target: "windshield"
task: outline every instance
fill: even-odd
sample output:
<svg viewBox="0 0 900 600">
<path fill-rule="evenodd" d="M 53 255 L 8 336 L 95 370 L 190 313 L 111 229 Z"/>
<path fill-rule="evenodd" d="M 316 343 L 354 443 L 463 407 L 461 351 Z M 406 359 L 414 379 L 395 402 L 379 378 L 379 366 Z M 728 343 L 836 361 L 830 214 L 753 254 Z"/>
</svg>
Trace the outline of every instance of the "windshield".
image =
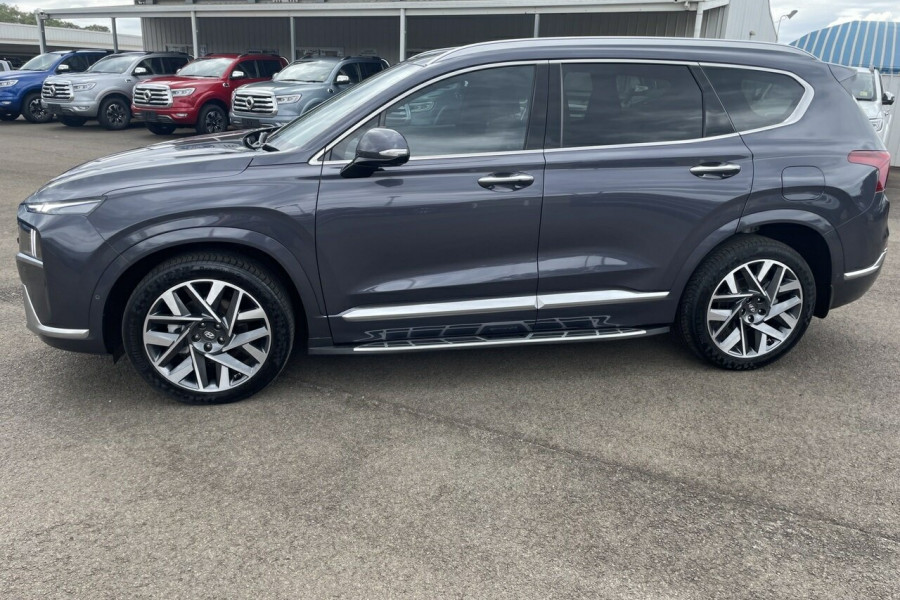
<svg viewBox="0 0 900 600">
<path fill-rule="evenodd" d="M 333 61 L 312 60 L 314 61 L 304 61 L 290 65 L 275 75 L 273 79 L 277 81 L 316 82 L 325 82 L 334 68 L 336 63 Z"/>
<path fill-rule="evenodd" d="M 231 58 L 210 58 L 208 59 L 198 59 L 188 64 L 178 71 L 177 75 L 182 76 L 207 77 L 213 77 L 218 78 L 223 76 L 226 71 L 235 60 Z"/>
<path fill-rule="evenodd" d="M 279 150 L 302 147 L 327 131 L 339 126 L 345 122 L 356 108 L 369 102 L 386 90 L 396 85 L 423 67 L 408 61 L 373 76 L 361 83 L 337 95 L 291 122 L 267 140 L 267 145 Z"/>
<path fill-rule="evenodd" d="M 50 69 L 60 58 L 60 54 L 52 53 L 46 53 L 33 58 L 24 64 L 19 70 L 44 71 Z"/>
<path fill-rule="evenodd" d="M 849 81 L 850 92 L 857 100 L 866 101 L 874 101 L 876 98 L 874 73 L 868 72 L 858 72 L 856 76 Z"/>
<path fill-rule="evenodd" d="M 130 66 L 134 61 L 134 57 L 128 56 L 111 56 L 102 59 L 90 67 L 86 72 L 97 73 L 106 73 L 119 74 L 124 73 L 129 70 Z"/>
</svg>

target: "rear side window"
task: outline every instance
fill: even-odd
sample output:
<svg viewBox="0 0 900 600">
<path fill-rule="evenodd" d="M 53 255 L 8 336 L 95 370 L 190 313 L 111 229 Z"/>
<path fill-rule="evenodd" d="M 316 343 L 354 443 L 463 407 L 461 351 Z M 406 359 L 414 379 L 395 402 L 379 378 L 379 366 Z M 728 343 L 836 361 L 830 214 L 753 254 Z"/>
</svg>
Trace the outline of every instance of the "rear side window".
<svg viewBox="0 0 900 600">
<path fill-rule="evenodd" d="M 158 73 L 163 74 L 173 74 L 186 64 L 188 61 L 187 57 L 162 57 L 154 60 L 159 61 L 159 69 Z"/>
<path fill-rule="evenodd" d="M 674 141 L 701 138 L 703 129 L 703 103 L 701 90 L 687 66 L 679 65 L 588 63 L 562 65 L 562 147 L 578 147 Z"/>
<path fill-rule="evenodd" d="M 364 63 L 357 63 L 360 70 L 362 79 L 365 79 L 383 70 L 383 66 L 379 63 L 369 62 Z"/>
<path fill-rule="evenodd" d="M 280 62 L 276 60 L 258 60 L 257 64 L 259 72 L 259 77 L 270 78 L 282 69 L 282 66 Z"/>
<path fill-rule="evenodd" d="M 780 124 L 787 120 L 797 108 L 804 94 L 804 87 L 792 77 L 781 73 L 741 68 L 715 67 L 703 67 L 704 71 L 708 77 L 737 130 L 746 131 Z"/>
</svg>

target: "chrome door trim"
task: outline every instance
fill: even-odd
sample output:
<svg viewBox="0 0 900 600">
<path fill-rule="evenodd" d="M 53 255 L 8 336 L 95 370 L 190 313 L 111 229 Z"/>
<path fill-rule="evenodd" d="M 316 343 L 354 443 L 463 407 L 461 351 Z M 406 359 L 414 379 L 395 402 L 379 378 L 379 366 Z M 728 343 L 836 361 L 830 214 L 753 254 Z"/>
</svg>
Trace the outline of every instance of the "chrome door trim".
<svg viewBox="0 0 900 600">
<path fill-rule="evenodd" d="M 844 281 L 855 279 L 869 275 L 880 269 L 886 257 L 887 250 L 884 250 L 874 264 L 863 269 L 851 272 L 844 273 Z"/>
<path fill-rule="evenodd" d="M 669 291 L 653 292 L 637 292 L 625 290 L 599 290 L 595 291 L 534 295 L 448 302 L 364 307 L 351 308 L 337 315 L 346 321 L 353 322 L 375 321 L 411 318 L 427 318 L 431 317 L 482 314 L 520 310 L 535 310 L 543 308 L 562 308 L 643 302 L 665 299 L 669 295 Z"/>
</svg>

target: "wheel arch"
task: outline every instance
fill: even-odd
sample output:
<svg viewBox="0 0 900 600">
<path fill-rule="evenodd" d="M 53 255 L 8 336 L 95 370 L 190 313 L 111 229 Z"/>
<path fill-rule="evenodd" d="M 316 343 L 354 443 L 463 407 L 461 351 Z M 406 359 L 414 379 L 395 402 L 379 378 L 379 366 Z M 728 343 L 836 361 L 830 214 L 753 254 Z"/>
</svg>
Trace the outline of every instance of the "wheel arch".
<svg viewBox="0 0 900 600">
<path fill-rule="evenodd" d="M 131 110 L 132 100 L 128 95 L 120 90 L 114 89 L 106 92 L 99 98 L 97 106 L 98 106 L 98 112 L 100 107 L 104 102 L 113 97 L 118 97 L 123 100 L 126 104 L 129 110 Z"/>
<path fill-rule="evenodd" d="M 135 286 L 151 270 L 166 260 L 189 252 L 208 251 L 235 253 L 259 262 L 283 281 L 288 290 L 297 324 L 297 337 L 301 340 L 311 337 L 330 337 L 324 312 L 319 305 L 319 299 L 302 267 L 288 250 L 271 238 L 254 232 L 243 231 L 237 236 L 235 231 L 223 232 L 221 228 L 198 228 L 173 232 L 150 238 L 130 248 L 103 274 L 95 290 L 91 310 L 91 327 L 99 327 L 106 350 L 118 357 L 122 351 L 121 324 L 125 306 Z"/>
</svg>

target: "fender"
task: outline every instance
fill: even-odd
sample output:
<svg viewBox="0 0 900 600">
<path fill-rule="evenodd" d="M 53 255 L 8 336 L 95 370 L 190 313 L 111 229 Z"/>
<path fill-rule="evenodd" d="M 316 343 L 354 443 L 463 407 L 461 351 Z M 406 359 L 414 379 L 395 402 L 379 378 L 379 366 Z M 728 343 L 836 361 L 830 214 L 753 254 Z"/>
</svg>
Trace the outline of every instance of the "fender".
<svg viewBox="0 0 900 600">
<path fill-rule="evenodd" d="M 102 340 L 103 322 L 105 303 L 112 289 L 126 271 L 139 261 L 157 252 L 168 249 L 205 243 L 220 243 L 248 247 L 264 253 L 280 265 L 288 275 L 303 304 L 307 319 L 310 338 L 331 338 L 330 330 L 324 308 L 324 302 L 294 255 L 276 240 L 257 232 L 227 227 L 196 227 L 159 234 L 141 241 L 120 253 L 119 257 L 105 270 L 94 289 L 90 309 L 90 330 L 98 332 L 98 337 Z"/>
</svg>

